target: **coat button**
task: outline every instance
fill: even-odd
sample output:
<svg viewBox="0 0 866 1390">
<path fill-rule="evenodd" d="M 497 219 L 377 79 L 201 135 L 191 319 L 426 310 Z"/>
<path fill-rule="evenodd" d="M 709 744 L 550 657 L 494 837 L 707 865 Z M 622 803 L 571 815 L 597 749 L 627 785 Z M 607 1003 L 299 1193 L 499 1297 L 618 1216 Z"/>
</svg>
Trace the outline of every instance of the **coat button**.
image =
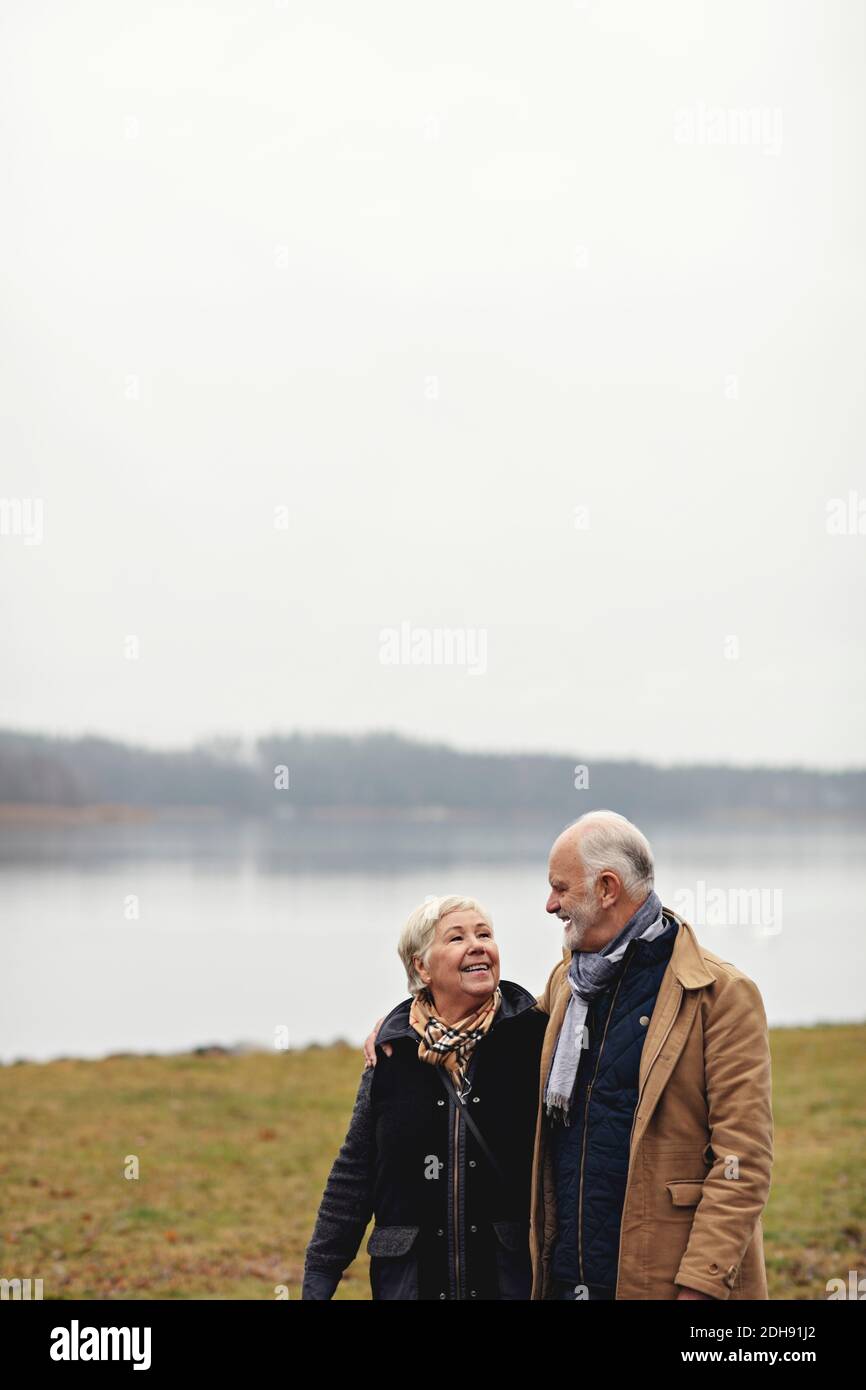
<svg viewBox="0 0 866 1390">
<path fill-rule="evenodd" d="M 437 1231 L 437 1236 L 441 1237 L 442 1236 L 444 1235 L 444 1230 L 440 1227 Z"/>
<path fill-rule="evenodd" d="M 477 1095 L 473 1097 L 473 1103 L 478 1103 L 480 1099 L 481 1098 Z"/>
<path fill-rule="evenodd" d="M 471 1225 L 470 1228 L 471 1233 L 476 1233 L 477 1231 L 477 1226 L 475 1225 Z"/>
<path fill-rule="evenodd" d="M 441 1291 L 439 1297 L 441 1301 L 442 1300 L 446 1299 L 446 1293 Z"/>
<path fill-rule="evenodd" d="M 641 1016 L 639 1021 L 641 1026 L 645 1027 L 649 1025 L 650 1020 L 649 1016 L 643 1015 L 645 1016 Z"/>
<path fill-rule="evenodd" d="M 716 1263 L 711 1263 L 708 1267 L 710 1273 L 714 1274 L 718 1273 L 719 1268 Z"/>
<path fill-rule="evenodd" d="M 469 1160 L 469 1167 L 471 1168 L 475 1168 L 477 1163 L 473 1160 Z"/>
<path fill-rule="evenodd" d="M 470 1297 L 475 1298 L 477 1295 L 475 1290 L 471 1290 L 470 1293 Z"/>
<path fill-rule="evenodd" d="M 437 1102 L 438 1107 L 439 1106 L 443 1106 L 445 1103 L 443 1099 L 439 1099 Z"/>
</svg>

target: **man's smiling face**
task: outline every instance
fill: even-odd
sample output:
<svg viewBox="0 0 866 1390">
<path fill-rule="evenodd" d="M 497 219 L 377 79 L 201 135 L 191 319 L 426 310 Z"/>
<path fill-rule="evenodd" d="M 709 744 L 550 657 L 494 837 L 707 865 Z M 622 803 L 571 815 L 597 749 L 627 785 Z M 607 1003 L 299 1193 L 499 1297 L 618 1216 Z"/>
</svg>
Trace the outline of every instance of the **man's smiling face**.
<svg viewBox="0 0 866 1390">
<path fill-rule="evenodd" d="M 549 882 L 551 890 L 545 910 L 564 922 L 563 946 L 570 951 L 597 952 L 607 943 L 608 933 L 602 924 L 603 910 L 597 896 L 594 885 L 587 884 L 585 871 L 573 839 L 567 840 L 559 839 L 552 848 L 549 864 Z"/>
</svg>

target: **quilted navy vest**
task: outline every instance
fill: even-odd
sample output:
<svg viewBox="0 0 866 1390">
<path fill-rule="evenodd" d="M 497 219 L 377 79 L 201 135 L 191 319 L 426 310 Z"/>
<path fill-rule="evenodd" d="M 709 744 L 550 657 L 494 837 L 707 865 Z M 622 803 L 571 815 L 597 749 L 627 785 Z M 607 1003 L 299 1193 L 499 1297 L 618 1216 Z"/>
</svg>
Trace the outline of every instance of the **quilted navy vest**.
<svg viewBox="0 0 866 1390">
<path fill-rule="evenodd" d="M 676 925 L 666 917 L 667 930 L 651 941 L 630 941 L 616 979 L 590 1003 L 586 1019 L 588 1046 L 582 1052 L 571 1110 L 570 1126 L 554 1125 L 551 1132 L 557 1203 L 557 1240 L 551 1267 L 552 1277 L 570 1285 L 585 1284 L 598 1287 L 612 1297 L 616 1287 L 621 1218 L 629 1163 L 630 1138 L 638 1092 L 638 1075 L 643 1045 L 663 974 L 669 962 L 677 932 Z"/>
</svg>

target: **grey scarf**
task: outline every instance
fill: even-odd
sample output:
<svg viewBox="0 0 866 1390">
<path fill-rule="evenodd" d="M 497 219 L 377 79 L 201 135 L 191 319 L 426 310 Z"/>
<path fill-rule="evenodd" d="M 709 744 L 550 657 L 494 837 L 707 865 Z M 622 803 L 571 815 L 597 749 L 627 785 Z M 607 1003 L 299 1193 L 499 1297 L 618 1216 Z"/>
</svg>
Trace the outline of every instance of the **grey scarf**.
<svg viewBox="0 0 866 1390">
<path fill-rule="evenodd" d="M 572 995 L 559 1035 L 545 1093 L 545 1104 L 548 1117 L 569 1123 L 571 1102 L 583 1044 L 585 1020 L 590 1000 L 607 988 L 616 976 L 629 941 L 636 938 L 651 940 L 666 929 L 661 900 L 652 890 L 647 898 L 615 938 L 598 953 L 574 951 L 567 978 Z"/>
</svg>

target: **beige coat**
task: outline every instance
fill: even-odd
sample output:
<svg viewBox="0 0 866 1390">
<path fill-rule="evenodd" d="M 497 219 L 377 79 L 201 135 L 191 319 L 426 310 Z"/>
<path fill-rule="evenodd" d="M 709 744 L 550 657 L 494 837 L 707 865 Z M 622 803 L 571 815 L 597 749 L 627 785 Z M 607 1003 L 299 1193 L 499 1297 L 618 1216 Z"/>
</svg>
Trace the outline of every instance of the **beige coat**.
<svg viewBox="0 0 866 1390">
<path fill-rule="evenodd" d="M 683 1285 L 720 1299 L 767 1299 L 761 1218 L 769 1194 L 772 1158 L 771 1066 L 767 1023 L 760 991 L 750 978 L 699 945 L 691 925 L 664 909 L 679 924 L 671 958 L 664 973 L 643 1046 L 622 1219 L 616 1299 L 673 1299 Z M 533 1269 L 532 1299 L 552 1298 L 549 1265 L 556 1236 L 555 1188 L 543 1106 L 544 1088 L 571 993 L 566 979 L 571 953 L 563 950 L 563 961 L 554 968 L 538 1004 L 551 1014 L 542 1051 L 539 1112 L 533 1162 L 530 1239 Z"/>
</svg>

